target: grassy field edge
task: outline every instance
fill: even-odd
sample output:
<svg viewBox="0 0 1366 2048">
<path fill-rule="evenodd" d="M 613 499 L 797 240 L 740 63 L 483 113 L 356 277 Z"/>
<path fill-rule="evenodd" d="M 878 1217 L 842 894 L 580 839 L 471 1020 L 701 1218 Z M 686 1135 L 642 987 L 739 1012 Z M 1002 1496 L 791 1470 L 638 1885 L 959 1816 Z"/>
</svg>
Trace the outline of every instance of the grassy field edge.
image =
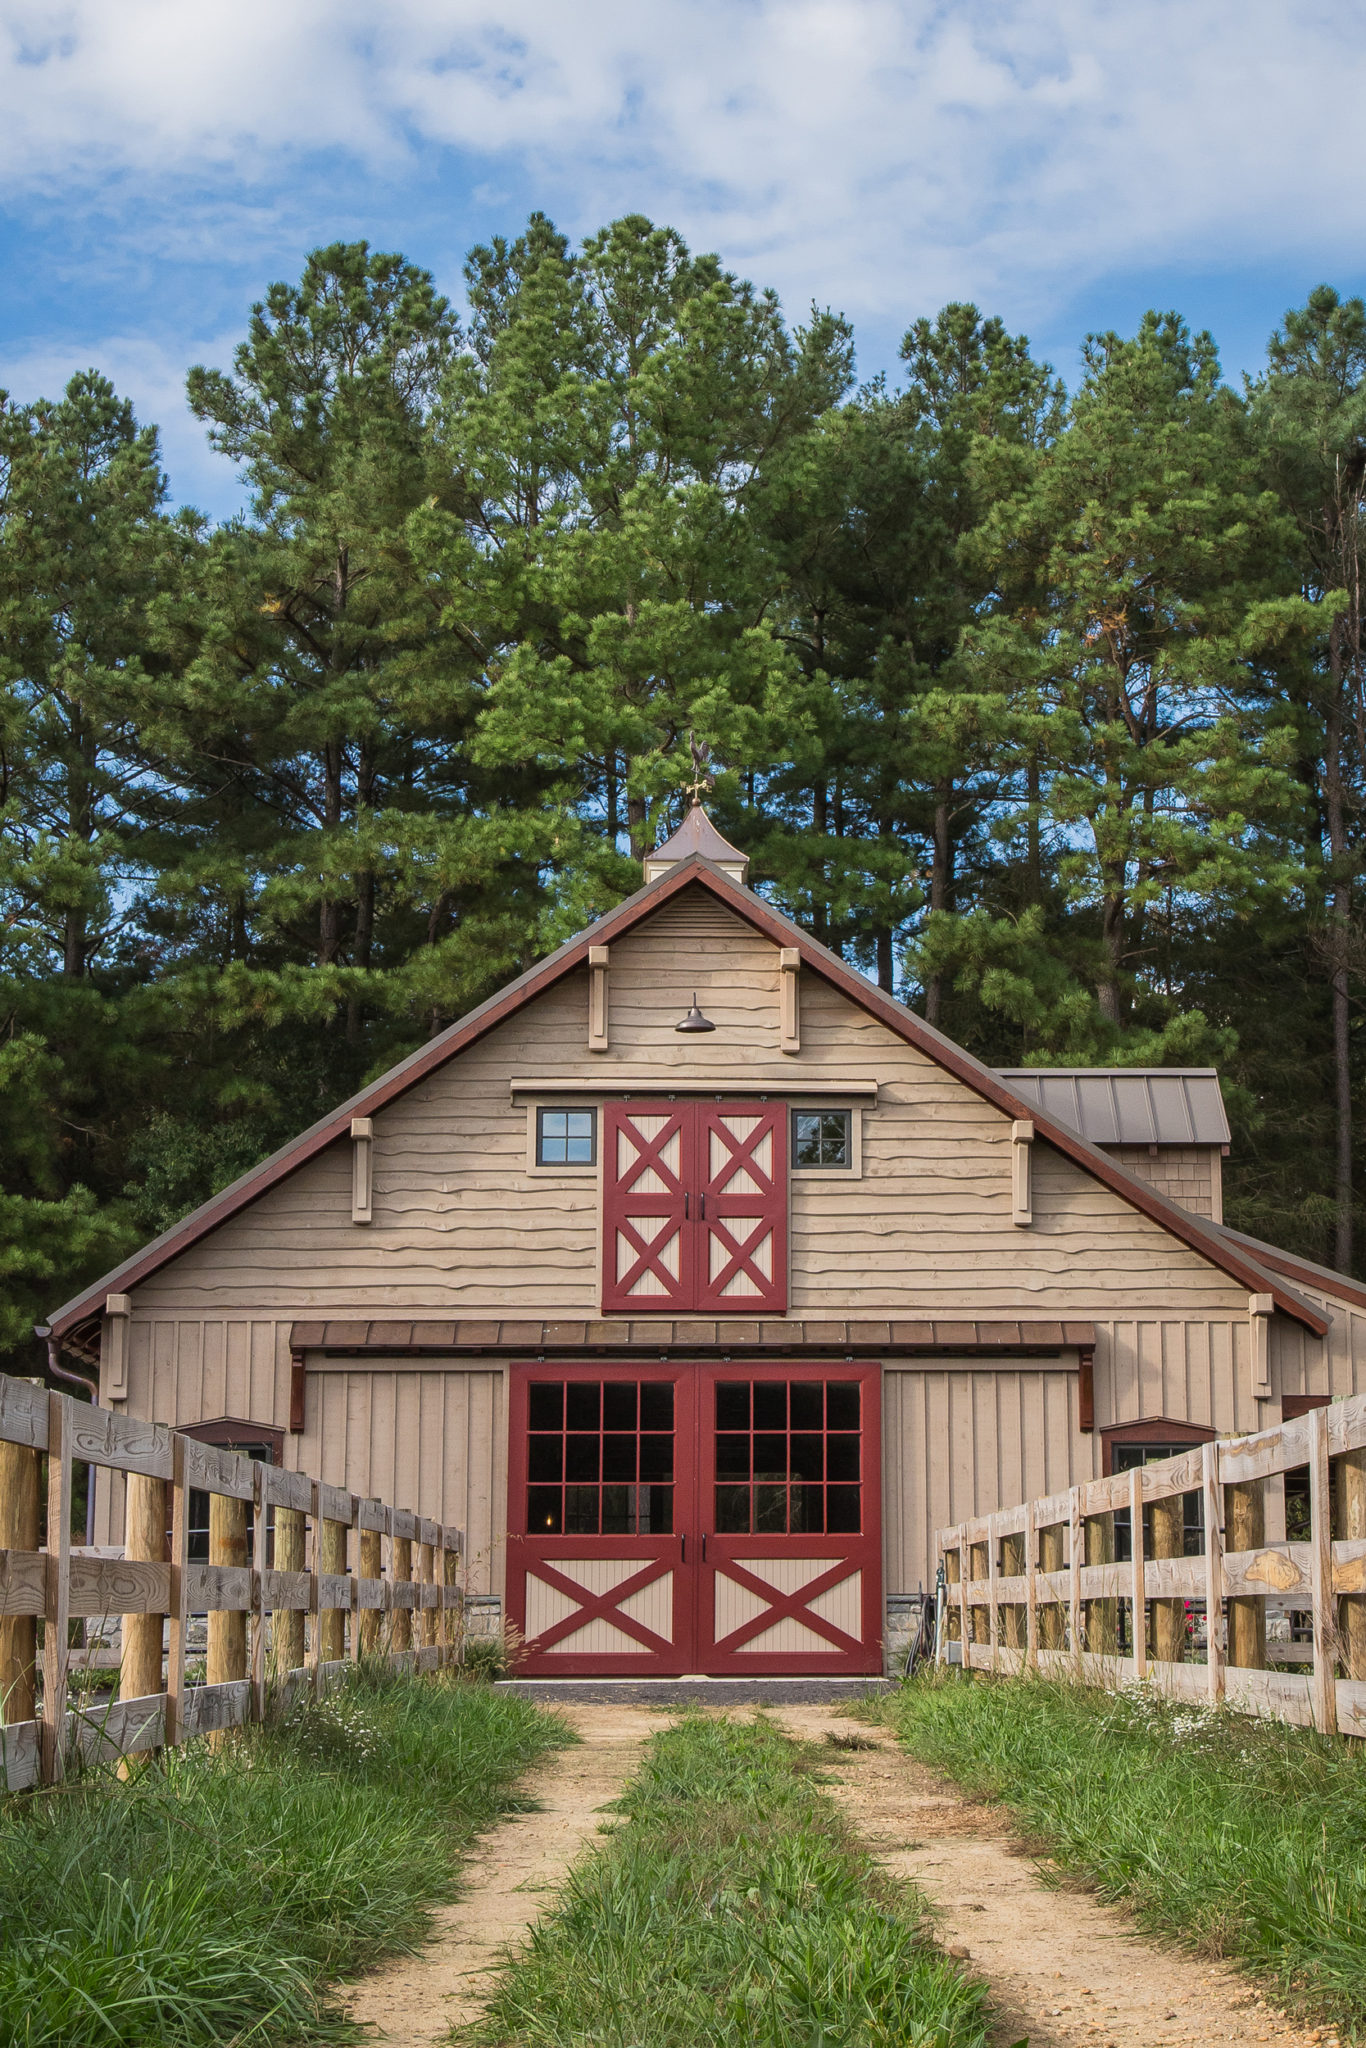
<svg viewBox="0 0 1366 2048">
<path fill-rule="evenodd" d="M 1366 2035 L 1366 1746 L 1202 1706 L 1169 1702 L 1145 1685 L 1113 1693 L 1040 1678 L 993 1678 L 950 1673 L 921 1677 L 882 1702 L 877 1714 L 921 1761 L 946 1771 L 967 1793 L 1002 1802 L 1058 1867 L 1108 1900 L 1127 1904 L 1140 1926 L 1200 1953 L 1234 1961 L 1300 2011 Z"/>
<path fill-rule="evenodd" d="M 204 2048 L 354 2037 L 335 2004 L 335 1983 L 422 1939 L 432 1906 L 457 1894 L 460 1857 L 472 1836 L 510 1803 L 514 1781 L 546 1747 L 573 1739 L 563 1724 L 531 1705 L 480 1686 L 371 1669 L 320 1701 L 306 1695 L 272 1725 L 240 1731 L 218 1750 L 201 1743 L 168 1754 L 123 1784 L 108 1771 L 89 1773 L 57 1792 L 0 1799 L 0 2048 Z"/>
</svg>

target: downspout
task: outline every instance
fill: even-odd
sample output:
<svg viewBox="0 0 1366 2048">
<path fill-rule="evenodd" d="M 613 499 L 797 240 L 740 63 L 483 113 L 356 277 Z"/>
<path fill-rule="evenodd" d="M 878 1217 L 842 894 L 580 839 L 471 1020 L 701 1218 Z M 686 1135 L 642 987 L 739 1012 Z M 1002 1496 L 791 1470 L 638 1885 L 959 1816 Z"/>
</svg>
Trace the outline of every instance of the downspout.
<svg viewBox="0 0 1366 2048">
<path fill-rule="evenodd" d="M 52 1333 L 50 1326 L 34 1326 L 34 1335 L 45 1343 L 47 1355 L 47 1369 L 54 1377 L 83 1388 L 88 1392 L 92 1405 L 99 1405 L 99 1383 L 83 1374 L 65 1367 L 60 1361 L 60 1339 Z M 87 1547 L 94 1544 L 94 1488 L 88 1466 L 85 1540 Z"/>
</svg>

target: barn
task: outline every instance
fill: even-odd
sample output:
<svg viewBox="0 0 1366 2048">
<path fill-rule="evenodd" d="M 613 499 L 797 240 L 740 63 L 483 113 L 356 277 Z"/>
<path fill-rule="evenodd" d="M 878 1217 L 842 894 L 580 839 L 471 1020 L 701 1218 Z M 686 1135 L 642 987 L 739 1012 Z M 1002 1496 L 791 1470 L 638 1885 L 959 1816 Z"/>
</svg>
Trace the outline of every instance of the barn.
<svg viewBox="0 0 1366 2048">
<path fill-rule="evenodd" d="M 55 1313 L 51 1341 L 99 1370 L 100 1400 L 464 1527 L 471 1596 L 526 1635 L 530 1676 L 856 1674 L 881 1670 L 910 1596 L 934 1578 L 936 1528 L 1365 1388 L 1366 1289 L 1222 1226 L 1220 1174 L 1229 1134 L 1212 1072 L 989 1070 L 821 946 L 747 887 L 747 861 L 695 806 L 622 905 Z M 113 1484 L 97 1498 L 97 1541 L 120 1542 L 123 1505 Z"/>
</svg>

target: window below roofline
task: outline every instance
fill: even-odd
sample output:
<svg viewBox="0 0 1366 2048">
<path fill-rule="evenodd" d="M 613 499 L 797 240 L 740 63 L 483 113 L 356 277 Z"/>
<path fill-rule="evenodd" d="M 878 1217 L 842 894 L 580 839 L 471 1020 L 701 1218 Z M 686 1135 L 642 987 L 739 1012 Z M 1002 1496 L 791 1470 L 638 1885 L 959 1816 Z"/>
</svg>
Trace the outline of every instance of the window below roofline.
<svg viewBox="0 0 1366 2048">
<path fill-rule="evenodd" d="M 539 1177 L 596 1178 L 598 1171 L 598 1137 L 601 1111 L 581 1098 L 543 1099 L 528 1105 L 526 1172 Z M 586 1142 L 588 1158 L 548 1156 L 582 1150 Z"/>
<path fill-rule="evenodd" d="M 826 1100 L 804 1100 L 798 1095 L 789 1100 L 789 1170 L 793 1179 L 805 1183 L 811 1181 L 849 1181 L 862 1178 L 863 1105 Z M 845 1163 L 801 1164 L 799 1156 L 799 1118 L 843 1119 L 846 1127 L 847 1159 Z"/>
</svg>

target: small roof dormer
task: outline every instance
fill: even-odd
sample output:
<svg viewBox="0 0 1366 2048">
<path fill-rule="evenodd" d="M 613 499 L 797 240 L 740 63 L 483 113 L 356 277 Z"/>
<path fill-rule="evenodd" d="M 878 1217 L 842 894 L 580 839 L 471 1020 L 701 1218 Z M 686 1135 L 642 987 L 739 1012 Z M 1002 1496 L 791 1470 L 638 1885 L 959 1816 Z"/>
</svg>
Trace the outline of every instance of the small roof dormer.
<svg viewBox="0 0 1366 2048">
<path fill-rule="evenodd" d="M 677 831 L 661 846 L 645 857 L 643 865 L 645 884 L 654 883 L 675 866 L 696 854 L 713 864 L 731 880 L 746 887 L 749 858 L 725 840 L 715 828 L 700 802 L 694 801 Z"/>
</svg>

